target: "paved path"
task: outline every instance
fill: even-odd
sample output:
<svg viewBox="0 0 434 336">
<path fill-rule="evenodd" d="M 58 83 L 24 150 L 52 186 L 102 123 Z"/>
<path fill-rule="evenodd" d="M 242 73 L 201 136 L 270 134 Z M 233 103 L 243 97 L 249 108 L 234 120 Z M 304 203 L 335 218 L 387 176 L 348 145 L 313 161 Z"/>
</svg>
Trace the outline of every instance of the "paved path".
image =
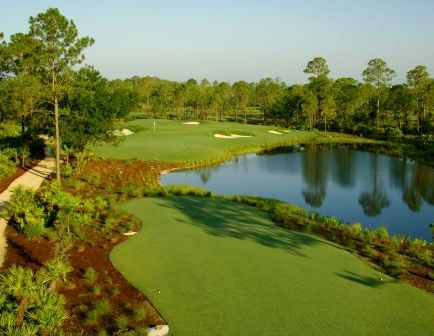
<svg viewBox="0 0 434 336">
<path fill-rule="evenodd" d="M 29 170 L 12 182 L 6 190 L 0 194 L 0 212 L 5 209 L 10 198 L 12 189 L 20 185 L 22 185 L 27 188 L 38 189 L 42 183 L 45 178 L 52 172 L 55 165 L 54 159 L 42 159 L 36 166 Z M 5 230 L 7 223 L 7 218 L 0 215 L 0 268 L 3 264 L 6 252 L 6 248 L 7 244 L 5 234 Z"/>
</svg>

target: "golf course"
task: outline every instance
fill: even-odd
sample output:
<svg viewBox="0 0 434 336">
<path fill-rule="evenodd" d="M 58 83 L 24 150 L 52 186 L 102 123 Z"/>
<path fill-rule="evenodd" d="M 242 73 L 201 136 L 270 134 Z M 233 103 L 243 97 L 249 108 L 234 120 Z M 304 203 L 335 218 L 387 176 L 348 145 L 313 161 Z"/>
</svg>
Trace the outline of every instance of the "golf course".
<svg viewBox="0 0 434 336">
<path fill-rule="evenodd" d="M 434 50 L 429 41 L 434 32 L 434 1 L 393 2 L 319 2 L 133 1 L 96 1 L 22 0 L 4 6 L 0 36 L 0 335 L 200 336 L 434 336 L 434 72 Z"/>
<path fill-rule="evenodd" d="M 273 335 L 336 335 L 340 334 L 363 335 L 427 334 L 433 329 L 434 299 L 432 295 L 385 275 L 339 246 L 312 235 L 292 231 L 276 226 L 265 213 L 249 206 L 225 200 L 199 197 L 171 197 L 138 199 L 122 204 L 121 208 L 132 214 L 142 222 L 142 228 L 140 232 L 115 248 L 109 257 L 115 267 L 152 302 L 169 324 L 174 335 Z M 121 126 L 136 132 L 125 137 L 118 147 L 107 145 L 95 149 L 97 155 L 108 158 L 155 160 L 178 162 L 224 159 L 243 148 L 256 151 L 266 144 L 281 142 L 305 142 L 319 137 L 315 132 L 286 132 L 268 127 L 228 123 L 205 122 L 201 124 L 184 124 L 178 121 L 157 120 L 155 133 L 152 120 L 135 120 Z M 215 134 L 235 134 L 247 136 L 238 138 L 215 138 Z"/>
<path fill-rule="evenodd" d="M 242 149 L 246 151 L 254 152 L 267 144 L 290 142 L 294 143 L 305 142 L 319 137 L 316 133 L 304 131 L 291 130 L 279 131 L 278 128 L 265 126 L 207 121 L 202 121 L 197 124 L 187 124 L 180 121 L 162 120 L 155 120 L 155 132 L 153 126 L 154 120 L 144 119 L 139 119 L 123 124 L 119 127 L 136 132 L 128 136 L 117 146 L 106 144 L 100 147 L 95 147 L 94 151 L 97 156 L 105 158 L 151 160 L 156 160 L 176 162 L 226 160 L 230 152 L 238 152 Z M 219 138 L 214 135 L 225 135 L 230 136 L 231 134 L 241 136 L 230 138 Z"/>
<path fill-rule="evenodd" d="M 215 199 L 188 197 L 166 197 L 160 198 L 136 199 L 123 204 L 122 208 L 132 213 L 143 223 L 142 231 L 114 249 L 110 256 L 113 263 L 130 282 L 147 296 L 167 321 L 174 335 L 402 335 L 429 335 L 434 329 L 434 296 L 382 274 L 340 247 L 319 238 L 277 227 L 264 213 L 248 206 Z"/>
</svg>

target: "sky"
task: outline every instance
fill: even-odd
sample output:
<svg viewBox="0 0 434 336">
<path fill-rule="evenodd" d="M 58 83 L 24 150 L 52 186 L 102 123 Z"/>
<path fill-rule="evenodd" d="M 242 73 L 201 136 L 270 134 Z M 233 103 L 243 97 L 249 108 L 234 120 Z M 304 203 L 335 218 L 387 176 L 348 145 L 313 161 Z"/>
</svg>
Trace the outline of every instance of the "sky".
<svg viewBox="0 0 434 336">
<path fill-rule="evenodd" d="M 4 33 L 7 41 L 11 34 L 28 31 L 28 19 L 52 7 L 58 8 L 64 16 L 74 21 L 79 31 L 79 36 L 91 36 L 97 41 L 85 51 L 86 63 L 92 65 L 109 79 L 137 76 L 153 76 L 176 81 L 185 81 L 191 78 L 233 82 L 240 80 L 256 82 L 265 77 L 279 78 L 289 84 L 305 83 L 308 76 L 302 72 L 309 61 L 318 56 L 325 58 L 330 69 L 332 78 L 349 77 L 362 80 L 361 74 L 371 58 L 382 58 L 397 74 L 394 82 L 404 82 L 408 71 L 419 65 L 426 65 L 432 76 L 434 69 L 434 0 L 424 0 L 225 0 L 45 0 L 0 0 L 0 32 Z"/>
</svg>

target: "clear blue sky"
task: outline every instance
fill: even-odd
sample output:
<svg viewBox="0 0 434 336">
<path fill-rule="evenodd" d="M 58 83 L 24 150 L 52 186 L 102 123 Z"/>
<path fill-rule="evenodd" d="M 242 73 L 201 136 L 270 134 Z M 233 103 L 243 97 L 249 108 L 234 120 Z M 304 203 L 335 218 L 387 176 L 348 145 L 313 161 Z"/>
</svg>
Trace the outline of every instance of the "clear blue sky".
<svg viewBox="0 0 434 336">
<path fill-rule="evenodd" d="M 95 38 L 96 43 L 86 51 L 87 63 L 93 65 L 105 76 L 111 79 L 150 75 L 168 79 L 182 81 L 192 78 L 234 82 L 238 80 L 257 81 L 261 78 L 278 77 L 288 83 L 304 83 L 308 77 L 302 72 L 308 61 L 317 56 L 322 56 L 328 61 L 332 78 L 351 77 L 361 80 L 361 73 L 371 58 L 383 58 L 398 74 L 396 81 L 404 81 L 407 71 L 420 64 L 427 66 L 432 75 L 434 70 L 434 0 L 261 0 L 178 0 L 0 0 L 0 30 L 9 38 L 10 34 L 28 31 L 28 18 L 55 6 L 69 19 L 74 19 L 81 36 L 87 35 Z"/>
</svg>

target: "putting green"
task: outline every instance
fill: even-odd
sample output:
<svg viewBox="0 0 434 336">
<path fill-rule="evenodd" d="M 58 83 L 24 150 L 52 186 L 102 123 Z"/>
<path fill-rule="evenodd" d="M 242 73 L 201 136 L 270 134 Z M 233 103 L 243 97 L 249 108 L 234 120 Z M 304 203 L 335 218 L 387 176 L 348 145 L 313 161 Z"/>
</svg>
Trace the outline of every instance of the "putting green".
<svg viewBox="0 0 434 336">
<path fill-rule="evenodd" d="M 156 129 L 154 133 L 152 120 L 136 120 L 128 123 L 123 124 L 121 128 L 131 129 L 142 128 L 137 132 L 128 136 L 117 146 L 107 144 L 94 148 L 94 152 L 97 156 L 106 158 L 127 159 L 137 158 L 143 160 L 159 160 L 175 162 L 209 160 L 225 157 L 227 150 L 251 146 L 259 146 L 269 143 L 276 143 L 286 141 L 302 142 L 319 136 L 314 132 L 294 131 L 279 134 L 268 133 L 273 127 L 209 121 L 202 122 L 198 125 L 185 125 L 181 121 L 161 120 L 156 120 Z M 215 133 L 227 134 L 251 135 L 251 137 L 245 137 L 233 139 L 223 139 L 214 137 Z"/>
<path fill-rule="evenodd" d="M 434 329 L 434 296 L 391 278 L 375 270 L 343 249 L 316 237 L 279 228 L 270 221 L 267 215 L 253 208 L 233 202 L 212 199 L 189 197 L 169 197 L 156 199 L 139 199 L 128 202 L 121 206 L 142 220 L 143 228 L 139 233 L 115 248 L 110 256 L 113 263 L 129 281 L 147 296 L 168 322 L 174 334 L 179 336 L 240 335 L 430 335 Z"/>
</svg>

